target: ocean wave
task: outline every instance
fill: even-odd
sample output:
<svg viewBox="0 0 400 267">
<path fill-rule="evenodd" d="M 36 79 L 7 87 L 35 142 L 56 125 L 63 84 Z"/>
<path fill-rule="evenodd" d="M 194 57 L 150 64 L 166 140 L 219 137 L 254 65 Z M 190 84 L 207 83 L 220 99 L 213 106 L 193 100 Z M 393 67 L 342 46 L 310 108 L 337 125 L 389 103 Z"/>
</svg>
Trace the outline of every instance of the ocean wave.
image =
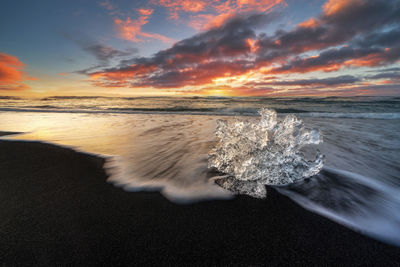
<svg viewBox="0 0 400 267">
<path fill-rule="evenodd" d="M 0 100 L 19 100 L 23 98 L 11 96 L 0 96 Z"/>
<path fill-rule="evenodd" d="M 39 105 L 37 106 L 28 106 L 19 108 L 11 107 L 1 107 L 0 111 L 19 112 L 41 112 L 45 113 L 49 112 L 62 113 L 88 113 L 133 114 L 170 114 L 193 115 L 205 115 L 228 116 L 257 116 L 257 108 L 195 108 L 183 107 L 161 108 L 118 108 L 96 109 L 90 106 L 80 106 L 77 108 L 68 108 L 49 105 Z M 280 114 L 294 114 L 300 117 L 331 118 L 367 119 L 380 119 L 387 120 L 400 119 L 400 112 L 386 113 L 360 113 L 328 112 L 313 112 L 305 110 L 295 109 L 279 109 L 274 109 Z"/>
<path fill-rule="evenodd" d="M 186 107 L 174 106 L 176 107 L 164 108 L 129 108 L 109 108 L 106 110 L 112 111 L 114 111 L 119 112 L 117 111 L 126 112 L 216 112 L 220 109 L 214 108 L 196 108 Z"/>
<path fill-rule="evenodd" d="M 400 119 L 400 113 L 346 113 L 336 112 L 338 113 L 331 112 L 333 113 L 325 112 L 311 112 L 307 113 L 301 114 L 302 117 L 307 117 L 328 118 L 342 118 L 363 119 L 384 119 L 388 120 L 393 119 Z"/>
<path fill-rule="evenodd" d="M 52 97 L 47 97 L 39 99 L 42 101 L 57 100 L 71 100 L 78 99 L 76 100 L 89 99 L 105 98 L 109 98 L 110 97 L 95 96 L 50 96 Z"/>
<path fill-rule="evenodd" d="M 60 107 L 52 105 L 39 105 L 35 106 L 27 106 L 24 108 L 33 109 L 62 109 L 62 107 Z"/>
<path fill-rule="evenodd" d="M 400 246 L 400 216 L 398 212 L 400 209 L 400 190 L 397 186 L 392 186 L 382 181 L 355 173 L 334 168 L 324 167 L 320 174 L 309 179 L 285 186 L 275 187 L 279 192 L 289 197 L 305 208 L 320 214 L 346 226 L 375 238 L 395 245 Z"/>
</svg>

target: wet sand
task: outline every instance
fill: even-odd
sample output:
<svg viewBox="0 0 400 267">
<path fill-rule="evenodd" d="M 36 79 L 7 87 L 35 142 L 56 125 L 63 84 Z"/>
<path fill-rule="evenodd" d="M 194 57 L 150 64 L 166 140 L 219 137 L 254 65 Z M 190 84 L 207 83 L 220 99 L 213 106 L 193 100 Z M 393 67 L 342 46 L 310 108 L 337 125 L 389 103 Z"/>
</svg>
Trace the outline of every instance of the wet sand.
<svg viewBox="0 0 400 267">
<path fill-rule="evenodd" d="M 29 265 L 53 266 L 58 265 L 204 265 L 289 265 L 322 266 L 327 265 L 400 266 L 400 248 L 385 244 L 352 231 L 325 218 L 305 210 L 288 198 L 268 187 L 268 199 L 260 200 L 242 196 L 226 201 L 212 201 L 189 205 L 177 205 L 168 201 L 158 193 L 150 192 L 129 193 L 106 182 L 107 177 L 102 168 L 103 159 L 52 145 L 36 142 L 0 141 L 0 266 Z"/>
</svg>

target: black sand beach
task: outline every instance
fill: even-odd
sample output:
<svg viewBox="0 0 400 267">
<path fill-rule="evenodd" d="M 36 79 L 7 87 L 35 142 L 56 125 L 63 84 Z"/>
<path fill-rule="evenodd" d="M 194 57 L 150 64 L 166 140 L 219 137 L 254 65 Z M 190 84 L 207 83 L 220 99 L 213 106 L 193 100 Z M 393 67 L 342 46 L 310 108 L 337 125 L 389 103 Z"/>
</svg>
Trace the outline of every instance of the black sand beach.
<svg viewBox="0 0 400 267">
<path fill-rule="evenodd" d="M 305 210 L 286 197 L 269 188 L 267 200 L 259 200 L 243 196 L 227 201 L 212 201 L 189 205 L 175 205 L 157 193 L 128 193 L 106 182 L 106 176 L 102 168 L 103 159 L 48 144 L 36 142 L 0 141 L 0 266 L 29 265 L 51 266 L 66 265 L 223 265 L 281 265 L 323 266 L 327 265 L 378 266 L 400 266 L 400 249 L 374 240 L 352 231 L 325 218 Z"/>
</svg>

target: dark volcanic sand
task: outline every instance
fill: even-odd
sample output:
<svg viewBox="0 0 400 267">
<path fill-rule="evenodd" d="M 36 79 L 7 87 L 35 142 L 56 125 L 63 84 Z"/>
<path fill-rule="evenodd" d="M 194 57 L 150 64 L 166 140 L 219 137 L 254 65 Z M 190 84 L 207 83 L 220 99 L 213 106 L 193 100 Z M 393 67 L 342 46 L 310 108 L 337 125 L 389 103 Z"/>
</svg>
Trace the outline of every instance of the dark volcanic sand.
<svg viewBox="0 0 400 267">
<path fill-rule="evenodd" d="M 269 188 L 267 200 L 259 200 L 243 196 L 227 201 L 212 201 L 191 205 L 177 205 L 170 202 L 157 193 L 128 193 L 106 182 L 106 176 L 101 167 L 102 159 L 75 152 L 71 150 L 37 142 L 0 141 L 0 266 L 27 265 L 167 265 L 300 265 L 353 265 L 364 266 L 368 265 L 387 266 L 400 265 L 400 248 L 387 245 L 356 233 L 325 218 L 305 210 L 289 199 Z"/>
</svg>

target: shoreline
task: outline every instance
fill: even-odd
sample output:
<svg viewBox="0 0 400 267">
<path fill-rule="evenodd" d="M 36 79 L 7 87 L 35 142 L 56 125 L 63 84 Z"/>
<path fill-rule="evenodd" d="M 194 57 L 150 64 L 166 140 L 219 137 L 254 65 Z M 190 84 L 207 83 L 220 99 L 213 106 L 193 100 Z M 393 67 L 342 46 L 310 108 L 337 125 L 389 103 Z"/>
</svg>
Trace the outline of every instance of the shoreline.
<svg viewBox="0 0 400 267">
<path fill-rule="evenodd" d="M 12 135 L 21 134 L 21 132 L 14 132 L 4 131 L 0 131 L 0 137 L 3 136 Z"/>
<path fill-rule="evenodd" d="M 345 265 L 377 265 L 394 266 L 400 263 L 400 248 L 385 244 L 357 233 L 328 219 L 304 209 L 288 198 L 269 188 L 267 199 L 261 200 L 239 195 L 231 200 L 201 202 L 189 205 L 175 205 L 156 192 L 126 192 L 106 182 L 107 176 L 102 168 L 103 158 L 50 144 L 32 141 L 14 141 L 0 140 L 0 244 L 0 262 L 4 265 L 110 265 L 144 264 L 187 265 L 285 265 L 289 264 L 306 265 L 336 265 L 338 261 Z"/>
</svg>

